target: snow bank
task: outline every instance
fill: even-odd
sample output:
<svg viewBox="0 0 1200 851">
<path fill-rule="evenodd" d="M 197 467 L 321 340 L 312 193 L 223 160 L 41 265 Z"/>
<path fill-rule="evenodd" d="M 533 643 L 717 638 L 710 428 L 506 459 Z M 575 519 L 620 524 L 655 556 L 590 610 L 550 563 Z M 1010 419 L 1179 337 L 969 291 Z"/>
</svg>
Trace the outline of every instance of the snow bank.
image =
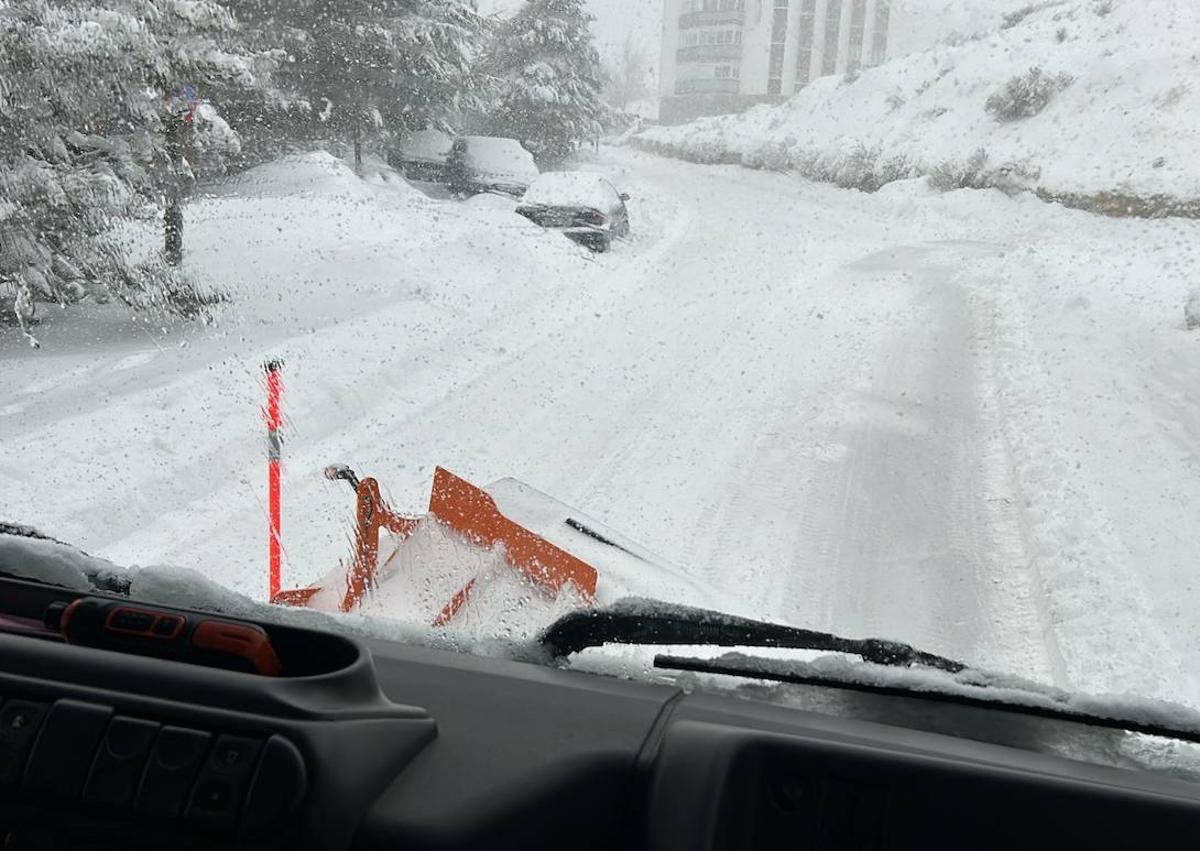
<svg viewBox="0 0 1200 851">
<path fill-rule="evenodd" d="M 642 146 L 699 162 L 736 162 L 760 168 L 797 170 L 806 176 L 870 191 L 891 180 L 931 174 L 946 187 L 1011 184 L 1055 197 L 1112 194 L 1115 208 L 1124 196 L 1200 200 L 1200 161 L 1193 154 L 1200 142 L 1200 88 L 1193 36 L 1200 31 L 1200 6 L 1190 0 L 1161 0 L 1151 6 L 1132 0 L 1060 0 L 1032 6 L 1026 15 L 1012 14 L 994 32 L 956 44 L 944 44 L 862 72 L 857 78 L 819 78 L 782 106 L 756 108 L 743 114 L 702 119 L 685 126 L 649 129 L 634 140 Z M 1023 102 L 1003 108 L 1010 84 Z M 1041 78 L 1030 80 L 1031 69 L 1039 69 Z"/>
<path fill-rule="evenodd" d="M 261 165 L 206 189 L 205 194 L 218 196 L 241 195 L 252 195 L 260 198 L 294 196 L 317 198 L 335 197 L 365 199 L 370 196 L 370 189 L 359 180 L 351 167 L 342 160 L 325 151 L 313 151 L 285 156 L 266 164 Z"/>
</svg>

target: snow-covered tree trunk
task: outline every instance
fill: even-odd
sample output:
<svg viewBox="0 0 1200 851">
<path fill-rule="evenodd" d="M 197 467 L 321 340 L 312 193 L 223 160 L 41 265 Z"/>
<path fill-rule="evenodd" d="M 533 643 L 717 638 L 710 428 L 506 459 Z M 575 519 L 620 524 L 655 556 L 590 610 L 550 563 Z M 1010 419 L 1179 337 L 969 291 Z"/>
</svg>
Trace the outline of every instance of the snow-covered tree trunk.
<svg viewBox="0 0 1200 851">
<path fill-rule="evenodd" d="M 186 125 L 180 117 L 168 115 L 167 120 L 166 147 L 169 175 L 166 183 L 164 221 L 164 259 L 169 265 L 176 266 L 182 264 L 183 252 L 183 234 L 184 158 Z"/>
</svg>

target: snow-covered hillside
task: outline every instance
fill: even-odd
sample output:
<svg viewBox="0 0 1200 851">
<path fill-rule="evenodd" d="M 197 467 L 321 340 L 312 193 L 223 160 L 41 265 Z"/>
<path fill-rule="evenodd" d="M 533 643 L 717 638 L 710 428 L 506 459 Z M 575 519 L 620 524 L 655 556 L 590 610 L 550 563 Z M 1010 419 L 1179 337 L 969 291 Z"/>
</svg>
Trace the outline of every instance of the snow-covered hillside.
<svg viewBox="0 0 1200 851">
<path fill-rule="evenodd" d="M 1008 15 L 994 32 L 955 44 L 944 44 L 862 72 L 858 78 L 830 77 L 817 80 L 782 106 L 757 108 L 741 115 L 713 117 L 678 127 L 656 128 L 639 135 L 637 142 L 659 151 L 702 162 L 739 162 L 757 167 L 791 169 L 814 178 L 866 189 L 916 174 L 934 174 L 945 188 L 1010 183 L 1052 196 L 1112 194 L 1141 197 L 1162 196 L 1194 202 L 1200 195 L 1200 54 L 1195 46 L 1200 27 L 1200 4 L 1189 0 L 1049 0 Z"/>
</svg>

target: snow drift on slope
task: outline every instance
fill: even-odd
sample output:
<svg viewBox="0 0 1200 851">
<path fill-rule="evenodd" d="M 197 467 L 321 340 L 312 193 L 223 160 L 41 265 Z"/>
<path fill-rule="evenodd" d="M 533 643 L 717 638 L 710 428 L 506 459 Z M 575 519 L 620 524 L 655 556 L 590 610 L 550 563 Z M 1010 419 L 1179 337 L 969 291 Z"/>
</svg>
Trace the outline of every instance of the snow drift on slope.
<svg viewBox="0 0 1200 851">
<path fill-rule="evenodd" d="M 894 179 L 937 171 L 951 184 L 1012 182 L 1052 194 L 1113 194 L 1200 199 L 1200 161 L 1193 155 L 1200 142 L 1200 68 L 1195 50 L 1195 34 L 1200 31 L 1200 6 L 1191 0 L 1163 0 L 1150 4 L 1126 0 L 1052 0 L 1011 16 L 993 33 L 956 44 L 944 44 L 862 72 L 859 77 L 821 77 L 779 107 L 760 107 L 741 115 L 708 118 L 678 127 L 651 129 L 635 140 L 654 149 L 702 162 L 739 162 L 757 167 L 796 169 L 809 176 L 869 190 Z M 1033 102 L 1008 114 L 1026 116 L 1003 121 L 1000 101 L 987 102 L 1034 68 L 1043 74 L 1023 91 L 1035 90 Z M 1038 112 L 1038 96 L 1047 101 Z"/>
</svg>

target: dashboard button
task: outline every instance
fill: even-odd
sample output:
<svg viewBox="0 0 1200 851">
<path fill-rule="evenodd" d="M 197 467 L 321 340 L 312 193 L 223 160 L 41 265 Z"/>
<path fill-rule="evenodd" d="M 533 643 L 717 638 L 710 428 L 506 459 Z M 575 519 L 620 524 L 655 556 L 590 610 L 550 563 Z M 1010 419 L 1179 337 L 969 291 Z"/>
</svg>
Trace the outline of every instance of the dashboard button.
<svg viewBox="0 0 1200 851">
<path fill-rule="evenodd" d="M 186 815 L 189 821 L 221 827 L 232 827 L 237 821 L 262 743 L 257 740 L 228 735 L 218 737 L 202 770 L 190 797 Z"/>
<path fill-rule="evenodd" d="M 122 631 L 143 633 L 149 630 L 155 619 L 154 614 L 134 609 L 122 608 L 114 611 L 109 618 L 109 626 L 113 629 Z"/>
<path fill-rule="evenodd" d="M 135 800 L 134 810 L 137 815 L 174 819 L 180 815 L 193 785 L 193 781 L 206 755 L 211 738 L 208 733 L 192 729 L 167 726 L 160 731 L 156 740 Z"/>
<path fill-rule="evenodd" d="M 68 801 L 78 800 L 98 746 L 113 713 L 111 707 L 71 700 L 58 700 L 50 707 L 29 757 L 21 789 L 33 796 L 48 799 Z"/>
<path fill-rule="evenodd" d="M 180 618 L 172 616 L 161 616 L 154 624 L 152 631 L 154 635 L 162 637 L 172 637 L 179 631 L 182 622 Z"/>
<path fill-rule="evenodd" d="M 259 766 L 248 793 L 242 825 L 244 831 L 251 834 L 264 832 L 278 825 L 297 808 L 303 797 L 306 785 L 306 769 L 300 752 L 290 741 L 278 735 L 273 735 L 265 743 Z"/>
<path fill-rule="evenodd" d="M 48 704 L 19 700 L 10 700 L 0 705 L 0 786 L 12 786 L 20 779 L 29 750 L 48 709 Z"/>
<path fill-rule="evenodd" d="M 131 803 L 150 751 L 160 727 L 157 723 L 140 719 L 117 716 L 111 721 L 102 744 L 98 750 L 83 792 L 83 800 L 88 803 L 117 807 L 127 807 Z"/>
</svg>

